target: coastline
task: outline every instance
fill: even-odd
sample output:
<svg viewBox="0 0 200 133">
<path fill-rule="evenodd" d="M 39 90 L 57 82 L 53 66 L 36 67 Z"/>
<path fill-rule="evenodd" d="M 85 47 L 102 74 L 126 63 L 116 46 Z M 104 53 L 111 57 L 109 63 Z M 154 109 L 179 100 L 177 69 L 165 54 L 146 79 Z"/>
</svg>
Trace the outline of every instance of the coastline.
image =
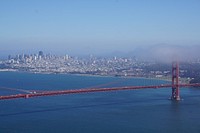
<svg viewBox="0 0 200 133">
<path fill-rule="evenodd" d="M 14 69 L 0 69 L 0 72 L 16 72 L 23 73 L 38 74 L 44 74 L 46 75 L 51 74 L 55 74 L 60 75 L 58 74 L 63 75 L 72 75 L 81 76 L 96 77 L 105 77 L 120 78 L 130 78 L 143 79 L 147 79 L 158 80 L 167 81 L 167 82 L 171 81 L 170 78 L 166 77 L 162 78 L 150 77 L 134 76 L 128 76 L 116 75 L 118 76 L 112 75 L 107 75 L 89 74 L 73 73 L 66 73 L 58 72 L 60 73 L 54 72 L 36 72 L 26 71 L 22 71 Z"/>
<path fill-rule="evenodd" d="M 17 72 L 17 70 L 13 69 L 0 69 L 0 72 Z"/>
</svg>

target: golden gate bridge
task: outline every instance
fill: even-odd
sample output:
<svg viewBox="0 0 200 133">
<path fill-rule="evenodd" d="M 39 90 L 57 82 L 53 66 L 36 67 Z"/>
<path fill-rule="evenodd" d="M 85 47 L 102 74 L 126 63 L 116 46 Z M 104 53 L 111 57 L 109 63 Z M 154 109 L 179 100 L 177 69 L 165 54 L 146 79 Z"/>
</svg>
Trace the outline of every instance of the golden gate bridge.
<svg viewBox="0 0 200 133">
<path fill-rule="evenodd" d="M 180 99 L 180 87 L 200 87 L 200 83 L 192 83 L 194 84 L 187 83 L 181 84 L 183 83 L 179 83 L 179 63 L 177 62 L 173 62 L 172 65 L 172 83 L 170 84 L 151 85 L 139 86 L 127 86 L 121 87 L 103 88 L 97 88 L 79 89 L 64 90 L 46 91 L 38 91 L 34 90 L 30 91 L 29 90 L 17 89 L 7 88 L 7 89 L 20 91 L 28 93 L 29 94 L 24 94 L 6 95 L 0 96 L 0 100 L 16 99 L 21 98 L 29 98 L 36 97 L 49 96 L 58 95 L 71 94 L 82 93 L 99 92 L 116 91 L 125 90 L 129 90 L 148 89 L 153 89 L 166 88 L 170 88 L 172 89 L 171 98 L 173 100 L 179 101 Z"/>
</svg>

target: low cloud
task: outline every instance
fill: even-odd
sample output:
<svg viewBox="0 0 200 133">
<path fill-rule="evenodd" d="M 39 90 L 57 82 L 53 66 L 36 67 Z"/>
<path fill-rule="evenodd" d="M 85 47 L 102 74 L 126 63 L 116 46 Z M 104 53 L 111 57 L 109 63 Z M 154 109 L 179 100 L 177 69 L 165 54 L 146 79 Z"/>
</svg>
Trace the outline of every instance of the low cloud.
<svg viewBox="0 0 200 133">
<path fill-rule="evenodd" d="M 200 58 L 200 46 L 198 45 L 187 46 L 177 45 L 167 45 L 161 44 L 163 45 L 156 45 L 149 47 L 143 48 L 138 49 L 137 54 L 138 54 L 137 56 L 147 60 L 155 60 L 161 62 L 168 62 L 177 61 L 175 60 L 182 61 L 195 60 L 199 58 Z"/>
</svg>

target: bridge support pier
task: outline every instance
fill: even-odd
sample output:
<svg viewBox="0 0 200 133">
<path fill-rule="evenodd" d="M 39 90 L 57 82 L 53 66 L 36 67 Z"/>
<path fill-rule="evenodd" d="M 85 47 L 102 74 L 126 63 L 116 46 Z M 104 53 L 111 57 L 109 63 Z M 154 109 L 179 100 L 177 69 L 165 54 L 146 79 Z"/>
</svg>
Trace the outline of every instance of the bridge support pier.
<svg viewBox="0 0 200 133">
<path fill-rule="evenodd" d="M 174 100 L 179 101 L 180 99 L 179 83 L 179 63 L 177 62 L 173 62 L 172 65 L 172 94 L 171 99 Z"/>
</svg>

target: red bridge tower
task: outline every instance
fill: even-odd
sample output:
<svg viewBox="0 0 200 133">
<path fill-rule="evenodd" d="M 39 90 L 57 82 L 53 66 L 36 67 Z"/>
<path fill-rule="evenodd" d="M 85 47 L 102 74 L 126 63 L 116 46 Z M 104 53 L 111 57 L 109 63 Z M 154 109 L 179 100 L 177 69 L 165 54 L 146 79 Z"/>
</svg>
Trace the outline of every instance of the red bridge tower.
<svg viewBox="0 0 200 133">
<path fill-rule="evenodd" d="M 171 99 L 174 100 L 178 100 L 176 101 L 180 100 L 180 97 L 179 92 L 180 94 L 179 89 L 179 63 L 177 62 L 173 62 L 172 65 L 172 94 Z"/>
</svg>

